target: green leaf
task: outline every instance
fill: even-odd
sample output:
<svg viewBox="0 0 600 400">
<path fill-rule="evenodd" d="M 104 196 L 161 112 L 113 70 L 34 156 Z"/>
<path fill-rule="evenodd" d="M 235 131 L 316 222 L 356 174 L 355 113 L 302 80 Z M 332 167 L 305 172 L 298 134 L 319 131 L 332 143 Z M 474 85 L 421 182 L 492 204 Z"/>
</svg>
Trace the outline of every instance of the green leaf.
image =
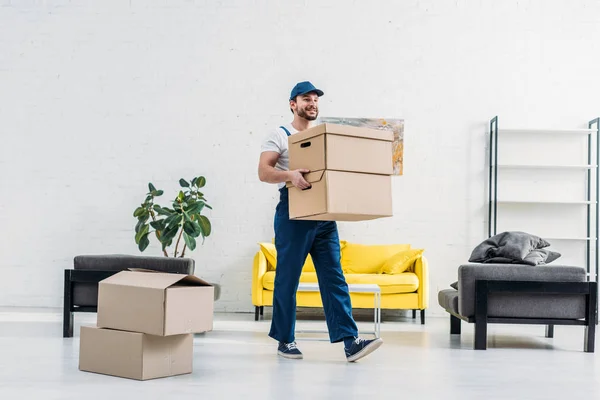
<svg viewBox="0 0 600 400">
<path fill-rule="evenodd" d="M 144 224 L 139 230 L 136 235 L 135 238 L 136 243 L 138 243 L 139 244 L 142 237 L 147 234 L 149 230 L 149 226 L 148 224 Z"/>
<path fill-rule="evenodd" d="M 155 196 L 160 196 L 164 194 L 164 191 L 162 190 L 157 190 L 154 195 Z"/>
<path fill-rule="evenodd" d="M 191 182 L 192 186 L 195 186 L 198 178 L 196 177 L 194 178 L 193 178 Z"/>
<path fill-rule="evenodd" d="M 212 210 L 212 207 L 210 205 L 206 204 L 205 205 L 206 207 Z"/>
<path fill-rule="evenodd" d="M 206 182 L 206 180 L 204 176 L 201 176 L 197 178 L 196 185 L 199 188 L 201 188 L 205 186 Z"/>
<path fill-rule="evenodd" d="M 148 238 L 148 234 L 145 235 L 140 238 L 140 240 L 138 246 L 139 250 L 142 252 L 147 248 L 150 242 Z"/>
<path fill-rule="evenodd" d="M 165 208 L 162 207 L 158 205 L 154 205 L 153 209 L 160 215 L 166 216 L 170 216 L 173 215 L 174 212 L 169 209 Z"/>
<path fill-rule="evenodd" d="M 161 242 L 165 243 L 171 241 L 177 234 L 179 230 L 179 226 L 176 226 L 171 228 L 167 227 L 163 233 L 161 237 Z"/>
<path fill-rule="evenodd" d="M 211 224 L 209 220 L 206 216 L 200 215 L 198 220 L 197 222 L 199 225 L 202 231 L 203 236 L 206 237 L 210 235 L 211 233 Z"/>
<path fill-rule="evenodd" d="M 185 194 L 184 192 L 180 190 L 177 198 L 178 201 L 181 202 L 185 199 Z"/>
<path fill-rule="evenodd" d="M 190 214 L 199 214 L 203 208 L 205 204 L 204 202 L 200 201 L 198 202 L 193 203 L 187 208 L 186 212 L 187 212 Z"/>
<path fill-rule="evenodd" d="M 180 214 L 173 214 L 166 219 L 165 222 L 168 228 L 178 227 L 181 223 L 182 217 Z"/>
<path fill-rule="evenodd" d="M 189 235 L 193 237 L 198 237 L 202 233 L 199 226 L 195 223 L 188 221 L 186 221 L 183 226 L 184 232 Z"/>
<path fill-rule="evenodd" d="M 143 213 L 147 210 L 143 207 L 139 207 L 137 208 L 136 208 L 133 214 L 134 217 L 139 217 L 143 215 Z"/>
<path fill-rule="evenodd" d="M 135 227 L 135 230 L 136 234 L 138 233 L 142 226 L 146 223 L 147 219 L 148 218 L 140 218 L 138 221 L 138 222 Z"/>
<path fill-rule="evenodd" d="M 166 228 L 165 219 L 161 219 L 156 221 L 150 222 L 150 226 L 155 229 L 155 230 L 160 231 L 164 230 Z"/>
<path fill-rule="evenodd" d="M 182 178 L 182 179 L 179 180 L 180 185 L 183 187 L 190 187 L 190 185 L 186 180 Z"/>
<path fill-rule="evenodd" d="M 146 197 L 145 201 L 146 203 L 152 200 L 152 195 L 150 195 Z"/>
<path fill-rule="evenodd" d="M 149 192 L 153 192 L 157 190 L 156 189 L 155 186 L 151 183 L 148 184 L 149 190 Z"/>
<path fill-rule="evenodd" d="M 183 236 L 184 236 L 184 240 L 187 245 L 189 248 L 189 249 L 193 251 L 196 247 L 196 241 L 194 237 L 190 236 L 186 233 L 184 233 Z"/>
</svg>

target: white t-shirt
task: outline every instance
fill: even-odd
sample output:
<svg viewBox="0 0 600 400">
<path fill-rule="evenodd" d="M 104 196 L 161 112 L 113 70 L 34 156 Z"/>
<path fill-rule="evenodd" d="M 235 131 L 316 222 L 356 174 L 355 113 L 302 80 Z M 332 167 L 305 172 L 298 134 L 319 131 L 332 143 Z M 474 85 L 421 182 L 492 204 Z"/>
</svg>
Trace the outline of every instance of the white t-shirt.
<svg viewBox="0 0 600 400">
<path fill-rule="evenodd" d="M 287 133 L 279 127 L 275 128 L 266 137 L 261 146 L 261 152 L 272 151 L 279 153 L 280 156 L 275 166 L 275 169 L 281 171 L 285 171 L 289 170 L 288 138 Z M 293 135 L 298 132 L 290 123 L 282 125 Z M 283 182 L 278 184 L 279 189 L 280 188 L 285 186 L 285 182 Z"/>
</svg>

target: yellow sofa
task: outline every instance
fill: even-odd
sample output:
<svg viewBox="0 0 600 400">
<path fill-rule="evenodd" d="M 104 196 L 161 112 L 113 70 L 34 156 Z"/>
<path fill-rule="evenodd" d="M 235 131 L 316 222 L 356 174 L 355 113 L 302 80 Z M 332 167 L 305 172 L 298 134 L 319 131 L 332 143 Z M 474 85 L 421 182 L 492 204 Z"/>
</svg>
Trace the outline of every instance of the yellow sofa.
<svg viewBox="0 0 600 400">
<path fill-rule="evenodd" d="M 413 319 L 415 316 L 415 310 L 421 310 L 421 323 L 424 323 L 424 311 L 428 306 L 428 265 L 422 249 L 415 249 L 409 244 L 368 245 L 340 241 L 342 269 L 348 284 L 361 283 L 378 284 L 381 289 L 381 309 L 402 309 L 413 310 Z M 255 308 L 255 321 L 263 314 L 264 306 L 272 306 L 277 254 L 273 243 L 261 242 L 253 261 L 252 288 L 252 301 Z M 297 307 L 322 307 L 321 295 L 316 292 L 297 292 Z M 352 308 L 373 308 L 373 295 L 368 293 L 351 293 Z M 313 262 L 309 254 L 304 265 L 300 281 L 313 283 L 318 282 Z"/>
</svg>

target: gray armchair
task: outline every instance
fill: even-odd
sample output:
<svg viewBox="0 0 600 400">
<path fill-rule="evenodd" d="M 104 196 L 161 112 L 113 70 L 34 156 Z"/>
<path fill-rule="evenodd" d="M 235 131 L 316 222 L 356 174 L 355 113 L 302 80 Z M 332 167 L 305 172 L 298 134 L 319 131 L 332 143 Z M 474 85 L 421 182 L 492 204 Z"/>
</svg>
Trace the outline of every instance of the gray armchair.
<svg viewBox="0 0 600 400">
<path fill-rule="evenodd" d="M 450 315 L 450 334 L 461 334 L 461 321 L 475 324 L 475 336 L 474 349 L 485 350 L 487 346 L 487 323 L 520 324 L 539 324 L 546 325 L 546 337 L 553 337 L 554 325 L 585 325 L 584 352 L 594 352 L 597 294 L 597 282 L 588 282 L 585 268 L 566 266 L 534 266 L 518 264 L 465 264 L 458 268 L 457 288 L 441 290 L 438 294 L 438 302 Z"/>
<path fill-rule="evenodd" d="M 73 337 L 73 313 L 78 312 L 97 312 L 98 298 L 98 282 L 120 271 L 132 268 L 143 268 L 163 272 L 193 275 L 195 270 L 195 260 L 188 258 L 174 258 L 145 256 L 115 255 L 82 255 L 74 257 L 74 269 L 64 269 L 64 294 L 63 337 Z M 215 284 L 215 301 L 220 297 L 220 286 Z"/>
</svg>

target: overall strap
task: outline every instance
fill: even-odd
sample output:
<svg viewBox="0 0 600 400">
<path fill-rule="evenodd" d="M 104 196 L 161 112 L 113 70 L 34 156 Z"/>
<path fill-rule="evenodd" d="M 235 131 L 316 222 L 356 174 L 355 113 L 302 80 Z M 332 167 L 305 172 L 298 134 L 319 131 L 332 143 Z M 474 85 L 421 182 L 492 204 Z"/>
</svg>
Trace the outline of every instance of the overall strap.
<svg viewBox="0 0 600 400">
<path fill-rule="evenodd" d="M 284 126 L 280 126 L 280 128 L 284 130 L 286 132 L 287 136 L 291 136 L 291 134 L 288 129 L 287 130 Z"/>
</svg>

